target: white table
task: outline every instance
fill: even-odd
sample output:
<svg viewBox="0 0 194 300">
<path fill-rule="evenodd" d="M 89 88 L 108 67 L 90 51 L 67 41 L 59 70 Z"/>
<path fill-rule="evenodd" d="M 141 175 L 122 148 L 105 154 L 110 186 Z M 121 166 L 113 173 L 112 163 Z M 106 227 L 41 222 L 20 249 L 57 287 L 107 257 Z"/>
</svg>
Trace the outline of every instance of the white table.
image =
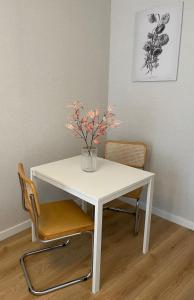
<svg viewBox="0 0 194 300">
<path fill-rule="evenodd" d="M 124 165 L 100 158 L 99 157 L 97 163 L 98 167 L 96 172 L 88 173 L 81 170 L 81 156 L 76 156 L 74 157 L 58 161 L 31 168 L 31 178 L 33 181 L 36 177 L 51 184 L 52 185 L 70 193 L 95 206 L 94 227 L 94 241 L 93 264 L 92 293 L 99 292 L 100 286 L 101 247 L 102 228 L 103 204 L 104 204 L 131 191 L 144 185 L 148 185 L 145 224 L 144 230 L 143 253 L 147 253 L 149 245 L 149 240 L 152 204 L 153 192 L 154 174 L 149 172 L 134 168 Z"/>
</svg>

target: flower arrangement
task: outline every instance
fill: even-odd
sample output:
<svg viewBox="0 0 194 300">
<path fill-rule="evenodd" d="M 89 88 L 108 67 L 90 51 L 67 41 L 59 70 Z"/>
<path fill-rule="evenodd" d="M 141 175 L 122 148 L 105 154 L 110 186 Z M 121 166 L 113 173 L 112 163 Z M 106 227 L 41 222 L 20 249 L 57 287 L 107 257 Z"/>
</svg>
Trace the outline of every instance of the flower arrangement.
<svg viewBox="0 0 194 300">
<path fill-rule="evenodd" d="M 73 111 L 69 117 L 66 126 L 68 129 L 72 130 L 75 136 L 80 138 L 84 140 L 87 149 L 89 154 L 90 154 L 92 148 L 96 145 L 100 143 L 99 138 L 104 135 L 109 128 L 113 128 L 117 127 L 120 123 L 116 118 L 115 114 L 113 112 L 111 107 L 109 106 L 107 110 L 102 114 L 98 108 L 93 110 L 89 111 L 84 114 L 84 107 L 82 103 L 76 100 L 72 105 L 68 105 Z"/>
<path fill-rule="evenodd" d="M 143 66 L 143 68 L 147 68 L 147 73 L 145 74 L 151 73 L 151 75 L 153 70 L 159 67 L 159 54 L 160 56 L 163 50 L 162 47 L 168 43 L 169 42 L 169 38 L 168 34 L 162 32 L 166 29 L 165 28 L 167 23 L 169 22 L 170 18 L 170 14 L 166 13 L 162 15 L 158 14 L 153 14 L 153 13 L 148 15 L 148 19 L 149 23 L 153 23 L 155 25 L 152 31 L 148 33 L 147 38 L 148 39 L 143 48 L 143 49 L 146 53 L 145 54 L 145 62 Z"/>
</svg>

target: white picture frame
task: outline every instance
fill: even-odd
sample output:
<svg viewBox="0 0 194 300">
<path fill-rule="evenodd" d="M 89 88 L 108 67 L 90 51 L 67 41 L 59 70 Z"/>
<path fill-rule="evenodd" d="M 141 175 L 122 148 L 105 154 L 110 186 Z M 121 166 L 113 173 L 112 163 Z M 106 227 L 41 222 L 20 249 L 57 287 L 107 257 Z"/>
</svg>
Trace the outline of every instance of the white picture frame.
<svg viewBox="0 0 194 300">
<path fill-rule="evenodd" d="M 183 1 L 177 1 L 175 3 L 145 10 L 136 13 L 135 22 L 134 47 L 133 56 L 133 68 L 132 81 L 173 81 L 177 80 L 180 44 L 182 26 L 183 6 Z"/>
</svg>

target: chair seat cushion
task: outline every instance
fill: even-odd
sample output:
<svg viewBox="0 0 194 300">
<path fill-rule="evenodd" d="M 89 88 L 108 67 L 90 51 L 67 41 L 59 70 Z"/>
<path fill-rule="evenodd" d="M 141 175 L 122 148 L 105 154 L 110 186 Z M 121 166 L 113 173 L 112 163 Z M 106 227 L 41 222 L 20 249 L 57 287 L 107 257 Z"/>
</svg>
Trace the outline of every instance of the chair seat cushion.
<svg viewBox="0 0 194 300">
<path fill-rule="evenodd" d="M 85 231 L 92 231 L 94 227 L 91 217 L 84 213 L 79 206 L 75 204 L 74 200 L 63 200 L 59 201 L 40 204 L 40 211 L 39 224 L 38 229 L 40 238 L 44 240 L 48 240 L 53 239 L 67 235 Z"/>
</svg>

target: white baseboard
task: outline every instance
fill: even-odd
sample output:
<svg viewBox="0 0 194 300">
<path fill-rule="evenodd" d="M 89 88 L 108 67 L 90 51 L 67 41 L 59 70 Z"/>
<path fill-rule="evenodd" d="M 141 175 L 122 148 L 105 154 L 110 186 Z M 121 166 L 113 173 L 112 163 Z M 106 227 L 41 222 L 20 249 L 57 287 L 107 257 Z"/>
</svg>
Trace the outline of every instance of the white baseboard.
<svg viewBox="0 0 194 300">
<path fill-rule="evenodd" d="M 194 230 L 194 222 L 191 221 L 184 218 L 168 212 L 155 207 L 153 207 L 152 213 L 160 217 L 177 224 L 192 230 Z M 145 210 L 145 206 L 144 204 L 144 208 Z"/>
<path fill-rule="evenodd" d="M 191 221 L 184 218 L 168 212 L 160 209 L 156 207 L 153 207 L 152 209 L 152 213 L 162 218 L 177 224 L 192 230 L 194 230 L 194 222 Z M 135 201 L 125 197 L 120 197 L 121 200 L 125 202 L 129 203 L 129 204 L 134 206 L 135 205 Z M 145 202 L 141 202 L 140 206 L 144 211 L 146 207 Z"/>
<path fill-rule="evenodd" d="M 22 231 L 30 227 L 31 225 L 31 221 L 29 220 L 27 220 L 23 222 L 7 229 L 2 231 L 0 231 L 0 241 L 1 241 Z"/>
</svg>

